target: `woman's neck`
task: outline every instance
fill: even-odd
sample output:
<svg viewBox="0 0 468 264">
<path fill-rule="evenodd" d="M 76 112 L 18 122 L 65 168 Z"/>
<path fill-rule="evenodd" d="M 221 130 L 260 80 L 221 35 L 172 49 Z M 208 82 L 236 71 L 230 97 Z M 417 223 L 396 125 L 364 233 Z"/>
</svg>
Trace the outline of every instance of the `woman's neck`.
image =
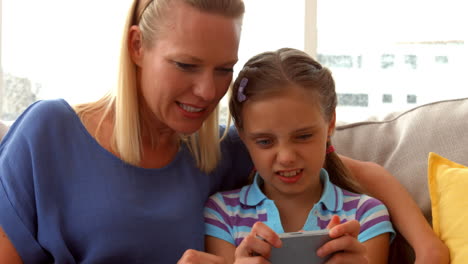
<svg viewBox="0 0 468 264">
<path fill-rule="evenodd" d="M 140 129 L 142 149 L 141 150 L 142 156 L 139 166 L 145 168 L 161 168 L 169 164 L 175 157 L 179 148 L 179 136 L 172 130 L 163 126 L 158 127 L 150 124 L 156 124 L 159 122 L 152 122 L 150 117 L 140 117 Z M 94 137 L 101 146 L 116 156 L 120 158 L 120 155 L 113 150 L 112 143 L 114 125 L 112 113 L 106 116 L 102 123 L 100 123 L 104 113 L 104 111 L 97 111 L 86 116 L 84 124 L 89 133 Z M 98 130 L 99 123 L 100 125 Z"/>
</svg>

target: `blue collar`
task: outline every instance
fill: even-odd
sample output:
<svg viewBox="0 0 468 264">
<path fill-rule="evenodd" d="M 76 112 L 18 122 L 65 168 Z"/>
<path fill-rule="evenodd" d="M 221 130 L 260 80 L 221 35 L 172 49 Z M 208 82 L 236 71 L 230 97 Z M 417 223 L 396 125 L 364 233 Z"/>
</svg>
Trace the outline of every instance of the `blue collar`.
<svg viewBox="0 0 468 264">
<path fill-rule="evenodd" d="M 342 210 L 343 200 L 343 195 L 339 188 L 330 182 L 328 174 L 326 170 L 322 168 L 320 172 L 320 179 L 323 184 L 324 182 L 324 188 L 320 199 L 318 203 L 323 205 L 327 210 L 332 211 L 337 211 Z M 263 183 L 263 179 L 257 173 L 252 184 L 243 187 L 240 193 L 240 203 L 247 206 L 257 206 L 263 201 L 268 199 L 262 191 L 260 187 Z"/>
</svg>

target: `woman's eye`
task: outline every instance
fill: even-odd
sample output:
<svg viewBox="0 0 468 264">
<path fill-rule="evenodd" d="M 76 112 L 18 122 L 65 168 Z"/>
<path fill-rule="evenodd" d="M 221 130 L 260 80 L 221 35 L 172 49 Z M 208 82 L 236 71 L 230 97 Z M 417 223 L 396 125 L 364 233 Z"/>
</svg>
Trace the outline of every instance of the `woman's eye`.
<svg viewBox="0 0 468 264">
<path fill-rule="evenodd" d="M 197 65 L 191 64 L 190 64 L 179 62 L 174 62 L 175 65 L 179 68 L 185 71 L 191 71 L 195 70 L 196 66 Z"/>
<path fill-rule="evenodd" d="M 218 71 L 229 73 L 232 73 L 233 72 L 233 68 L 218 68 Z"/>
<path fill-rule="evenodd" d="M 222 76 L 232 76 L 233 72 L 233 68 L 226 67 L 222 67 L 220 68 L 216 68 L 215 71 L 217 75 Z"/>
<path fill-rule="evenodd" d="M 312 134 L 305 134 L 297 136 L 297 139 L 300 140 L 307 140 L 311 138 L 312 136 Z"/>
</svg>

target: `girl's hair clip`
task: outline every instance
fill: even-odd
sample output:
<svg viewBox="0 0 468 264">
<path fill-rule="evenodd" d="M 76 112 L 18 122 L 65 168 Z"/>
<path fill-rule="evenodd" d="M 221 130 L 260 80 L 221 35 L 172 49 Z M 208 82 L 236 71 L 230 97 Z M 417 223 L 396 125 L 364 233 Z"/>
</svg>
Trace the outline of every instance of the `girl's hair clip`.
<svg viewBox="0 0 468 264">
<path fill-rule="evenodd" d="M 237 101 L 241 103 L 247 99 L 247 98 L 244 92 L 245 92 L 246 85 L 248 84 L 248 79 L 245 77 L 243 77 L 240 83 L 237 95 Z"/>
</svg>

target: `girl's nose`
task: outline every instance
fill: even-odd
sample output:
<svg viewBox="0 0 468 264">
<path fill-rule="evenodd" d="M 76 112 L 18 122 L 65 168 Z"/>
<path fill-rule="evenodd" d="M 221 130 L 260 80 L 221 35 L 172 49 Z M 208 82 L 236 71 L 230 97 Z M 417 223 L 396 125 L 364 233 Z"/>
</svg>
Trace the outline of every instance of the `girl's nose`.
<svg viewBox="0 0 468 264">
<path fill-rule="evenodd" d="M 295 161 L 296 157 L 296 154 L 293 148 L 288 147 L 284 146 L 285 147 L 279 147 L 277 155 L 277 162 L 283 166 L 287 167 L 293 165 Z"/>
</svg>

